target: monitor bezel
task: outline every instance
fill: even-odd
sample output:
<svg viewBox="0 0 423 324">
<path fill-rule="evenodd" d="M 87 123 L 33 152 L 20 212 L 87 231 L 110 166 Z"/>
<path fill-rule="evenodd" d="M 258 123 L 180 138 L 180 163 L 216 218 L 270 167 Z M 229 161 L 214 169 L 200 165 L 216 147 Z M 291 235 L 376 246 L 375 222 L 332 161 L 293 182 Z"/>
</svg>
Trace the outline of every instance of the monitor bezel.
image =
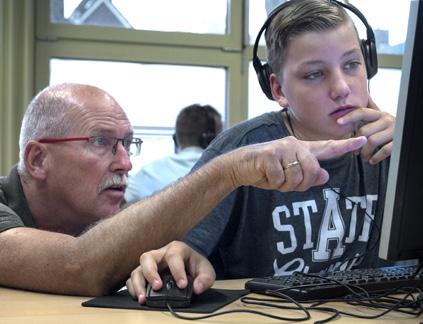
<svg viewBox="0 0 423 324">
<path fill-rule="evenodd" d="M 422 161 L 421 153 L 416 153 L 418 146 L 416 132 L 423 134 L 423 114 L 418 109 L 419 102 L 423 103 L 423 76 L 419 76 L 419 70 L 423 75 L 423 39 L 419 41 L 417 37 L 423 33 L 423 4 L 421 0 L 411 0 L 410 5 L 410 10 L 405 50 L 403 58 L 401 81 L 396 118 L 392 151 L 390 161 L 379 249 L 379 257 L 386 260 L 401 260 L 413 258 L 422 258 L 423 240 L 423 208 L 419 208 L 422 212 L 420 219 L 418 213 L 419 194 L 415 192 L 418 185 L 416 181 L 421 180 L 423 186 L 422 173 L 416 164 Z M 419 118 L 422 123 L 419 130 L 417 125 Z M 418 232 L 419 226 L 421 230 L 421 236 Z M 419 198 L 423 203 L 423 195 Z"/>
</svg>

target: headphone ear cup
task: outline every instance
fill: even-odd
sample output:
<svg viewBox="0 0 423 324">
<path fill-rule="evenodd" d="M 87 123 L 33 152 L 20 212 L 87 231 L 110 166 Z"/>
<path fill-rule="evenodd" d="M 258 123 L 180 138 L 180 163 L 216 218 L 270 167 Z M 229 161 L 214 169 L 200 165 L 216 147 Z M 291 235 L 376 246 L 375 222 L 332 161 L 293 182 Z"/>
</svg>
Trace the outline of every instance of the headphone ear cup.
<svg viewBox="0 0 423 324">
<path fill-rule="evenodd" d="M 367 73 L 367 78 L 370 79 L 377 73 L 378 68 L 378 64 L 376 46 L 375 42 L 371 40 L 361 40 L 360 44 L 364 59 Z"/>
<path fill-rule="evenodd" d="M 204 149 L 207 147 L 206 139 L 206 135 L 204 132 L 199 139 L 199 143 L 201 148 Z"/>
<path fill-rule="evenodd" d="M 273 100 L 274 100 L 271 90 L 269 78 L 272 72 L 269 65 L 266 63 L 262 65 L 260 69 L 257 73 L 258 80 L 261 88 L 264 93 L 267 97 L 268 99 Z"/>
<path fill-rule="evenodd" d="M 201 135 L 200 142 L 200 146 L 204 149 L 206 149 L 208 146 L 216 136 L 216 134 L 214 133 L 204 133 Z"/>
<path fill-rule="evenodd" d="M 213 139 L 217 136 L 216 129 L 216 116 L 212 112 L 205 109 L 204 110 L 205 124 L 205 128 L 199 139 L 199 143 L 201 148 L 206 149 Z"/>
</svg>

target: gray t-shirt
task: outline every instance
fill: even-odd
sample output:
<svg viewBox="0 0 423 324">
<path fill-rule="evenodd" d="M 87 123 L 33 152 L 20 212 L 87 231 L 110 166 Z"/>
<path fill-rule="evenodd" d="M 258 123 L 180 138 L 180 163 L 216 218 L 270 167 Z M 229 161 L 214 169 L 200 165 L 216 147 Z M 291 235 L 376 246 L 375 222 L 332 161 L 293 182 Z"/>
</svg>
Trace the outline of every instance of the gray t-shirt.
<svg viewBox="0 0 423 324">
<path fill-rule="evenodd" d="M 190 231 L 185 238 L 185 242 L 202 254 L 208 256 L 216 270 L 218 278 L 236 278 L 291 274 L 295 271 L 316 272 L 328 270 L 341 270 L 359 266 L 379 266 L 377 259 L 377 242 L 379 231 L 372 218 L 380 225 L 386 185 L 389 161 L 386 160 L 374 166 L 362 160 L 359 156 L 349 153 L 339 158 L 319 163 L 329 172 L 330 178 L 327 184 L 312 188 L 305 192 L 294 192 L 284 193 L 273 190 L 264 190 L 248 186 L 241 187 L 233 192 L 214 209 L 211 214 Z M 196 169 L 215 157 L 240 146 L 279 139 L 289 135 L 280 112 L 271 112 L 241 123 L 223 133 L 215 139 L 194 167 Z M 369 251 L 364 259 L 355 257 Z"/>
<path fill-rule="evenodd" d="M 33 219 L 26 200 L 21 183 L 21 181 L 15 165 L 11 170 L 8 176 L 4 177 L 0 177 L 0 233 L 11 228 L 24 226 L 31 227 L 35 227 Z"/>
</svg>

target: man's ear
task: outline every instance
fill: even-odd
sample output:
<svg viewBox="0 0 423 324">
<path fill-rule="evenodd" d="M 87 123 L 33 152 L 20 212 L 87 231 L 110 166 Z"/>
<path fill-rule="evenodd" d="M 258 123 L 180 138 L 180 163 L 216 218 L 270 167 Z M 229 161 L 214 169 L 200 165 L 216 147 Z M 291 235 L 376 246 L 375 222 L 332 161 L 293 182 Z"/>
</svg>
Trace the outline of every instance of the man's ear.
<svg viewBox="0 0 423 324">
<path fill-rule="evenodd" d="M 272 73 L 269 78 L 270 86 L 273 97 L 278 103 L 282 108 L 287 108 L 289 105 L 288 101 L 283 92 L 282 89 L 281 85 L 276 74 Z"/>
<path fill-rule="evenodd" d="M 26 146 L 24 156 L 24 162 L 28 173 L 31 177 L 39 180 L 43 180 L 47 176 L 48 166 L 47 160 L 48 156 L 48 152 L 43 144 L 34 141 L 30 141 Z"/>
</svg>

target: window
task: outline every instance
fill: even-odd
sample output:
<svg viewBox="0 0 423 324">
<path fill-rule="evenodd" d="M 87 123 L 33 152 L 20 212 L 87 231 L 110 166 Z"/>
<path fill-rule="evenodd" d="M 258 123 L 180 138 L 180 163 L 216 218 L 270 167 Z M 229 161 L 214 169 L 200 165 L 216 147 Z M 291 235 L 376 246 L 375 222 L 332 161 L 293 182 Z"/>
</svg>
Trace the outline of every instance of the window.
<svg viewBox="0 0 423 324">
<path fill-rule="evenodd" d="M 379 68 L 377 74 L 370 80 L 369 85 L 370 95 L 377 105 L 381 110 L 386 111 L 395 116 L 396 115 L 400 84 L 401 74 L 401 70 L 399 69 Z"/>
<path fill-rule="evenodd" d="M 407 23 L 409 14 L 410 0 L 374 0 L 370 1 L 366 0 L 350 0 L 349 2 L 358 8 L 365 15 L 375 34 L 378 53 L 381 54 L 403 54 L 404 52 L 405 39 L 407 32 Z M 381 14 L 381 8 L 383 8 L 383 14 Z"/>
<path fill-rule="evenodd" d="M 135 129 L 136 136 L 140 136 L 143 140 L 142 154 L 134 161 L 134 171 L 144 164 L 173 152 L 173 143 L 172 136 L 177 115 L 181 109 L 193 103 L 210 104 L 218 110 L 224 120 L 225 116 L 226 71 L 222 68 L 201 67 L 191 66 L 103 61 L 65 59 L 51 58 L 50 63 L 50 84 L 66 82 L 74 82 L 95 85 L 109 92 L 123 108 Z"/>
<path fill-rule="evenodd" d="M 249 31 L 248 35 L 249 35 L 248 44 L 254 44 L 257 35 L 259 31 L 263 24 L 266 20 L 268 13 L 270 13 L 272 9 L 271 9 L 267 13 L 266 6 L 267 1 L 263 0 L 250 0 L 249 3 Z M 265 45 L 264 36 L 260 40 L 260 45 Z M 274 3 L 275 8 L 278 4 Z"/>
<path fill-rule="evenodd" d="M 246 113 L 239 113 L 240 99 L 241 51 L 242 3 L 238 1 L 220 0 L 145 0 L 141 1 L 123 0 L 37 0 L 36 5 L 37 14 L 36 85 L 39 90 L 47 85 L 62 82 L 74 82 L 90 84 L 100 87 L 112 94 L 125 110 L 136 132 L 144 141 L 140 157 L 134 161 L 134 170 L 149 162 L 174 151 L 172 136 L 176 117 L 181 109 L 193 103 L 210 104 L 221 113 L 225 127 L 245 118 Z M 231 112 L 228 107 L 236 107 Z"/>
<path fill-rule="evenodd" d="M 103 26 L 134 29 L 141 30 L 150 30 L 172 32 L 185 32 L 211 34 L 225 34 L 227 30 L 227 0 L 181 0 L 177 1 L 171 0 L 145 0 L 141 1 L 125 0 L 93 0 L 89 1 L 73 0 L 51 0 L 50 21 L 57 24 L 89 25 L 96 26 Z"/>
</svg>

